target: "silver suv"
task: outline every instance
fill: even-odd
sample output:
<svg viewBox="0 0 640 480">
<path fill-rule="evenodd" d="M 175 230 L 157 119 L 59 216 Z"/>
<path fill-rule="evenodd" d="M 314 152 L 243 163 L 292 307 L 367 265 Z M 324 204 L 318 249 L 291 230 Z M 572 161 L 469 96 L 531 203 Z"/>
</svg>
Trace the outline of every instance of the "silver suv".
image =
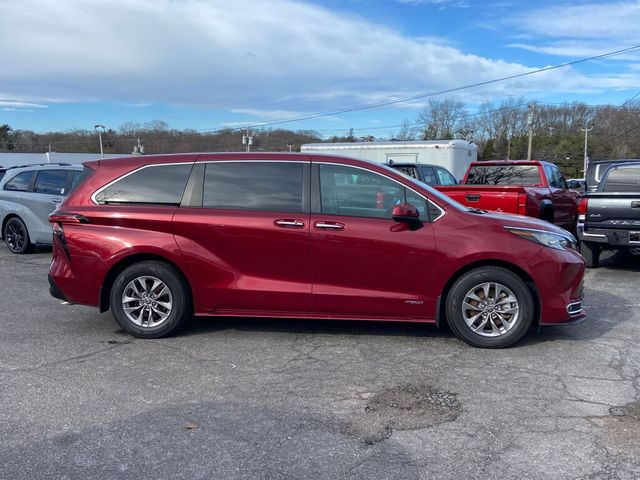
<svg viewBox="0 0 640 480">
<path fill-rule="evenodd" d="M 11 252 L 18 254 L 28 253 L 34 245 L 52 245 L 52 231 L 48 221 L 48 216 L 64 198 L 78 183 L 84 168 L 80 165 L 58 164 L 40 164 L 8 168 L 0 181 L 0 235 Z"/>
</svg>

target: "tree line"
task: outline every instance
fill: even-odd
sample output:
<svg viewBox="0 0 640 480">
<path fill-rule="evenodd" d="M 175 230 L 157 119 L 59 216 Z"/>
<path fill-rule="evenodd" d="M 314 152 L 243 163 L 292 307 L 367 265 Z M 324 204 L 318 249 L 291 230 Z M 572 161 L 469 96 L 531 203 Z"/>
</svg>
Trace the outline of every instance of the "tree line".
<svg viewBox="0 0 640 480">
<path fill-rule="evenodd" d="M 530 115 L 533 110 L 533 158 L 555 162 L 568 176 L 580 176 L 584 149 L 584 128 L 590 128 L 588 147 L 590 159 L 640 158 L 640 100 L 628 102 L 622 106 L 602 105 L 593 106 L 582 103 L 553 104 L 532 102 L 522 98 L 510 98 L 497 103 L 486 102 L 472 111 L 462 102 L 450 98 L 430 99 L 414 120 L 406 118 L 392 135 L 358 137 L 352 128 L 343 134 L 326 138 L 314 130 L 254 129 L 252 150 L 265 151 L 299 151 L 300 145 L 305 143 L 386 140 L 433 140 L 464 139 L 478 144 L 479 159 L 524 159 L 527 154 Z M 208 132 L 173 129 L 165 122 L 157 120 L 147 123 L 125 123 L 117 129 L 107 129 L 102 136 L 105 153 L 132 153 L 140 141 L 146 153 L 168 153 L 206 151 L 240 151 L 245 149 L 242 143 L 243 130 L 229 128 Z M 6 124 L 0 126 L 0 151 L 39 153 L 49 151 L 98 153 L 99 149 L 96 132 L 90 130 L 38 133 L 28 130 L 15 130 Z"/>
</svg>

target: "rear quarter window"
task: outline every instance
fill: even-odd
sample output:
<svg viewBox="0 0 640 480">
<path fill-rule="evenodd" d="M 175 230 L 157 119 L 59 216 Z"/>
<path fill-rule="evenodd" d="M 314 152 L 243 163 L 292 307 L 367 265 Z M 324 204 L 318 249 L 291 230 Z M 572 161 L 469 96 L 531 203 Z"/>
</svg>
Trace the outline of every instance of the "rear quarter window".
<svg viewBox="0 0 640 480">
<path fill-rule="evenodd" d="M 4 186 L 4 190 L 9 191 L 18 191 L 25 192 L 29 190 L 35 173 L 35 171 L 27 171 L 19 173 L 12 178 L 7 181 Z"/>
<path fill-rule="evenodd" d="M 94 197 L 96 202 L 100 204 L 116 203 L 121 204 L 131 203 L 136 204 L 156 204 L 179 205 L 182 199 L 188 178 L 192 168 L 192 163 L 170 165 L 157 165 L 144 167 L 119 179 L 96 193 Z"/>
</svg>

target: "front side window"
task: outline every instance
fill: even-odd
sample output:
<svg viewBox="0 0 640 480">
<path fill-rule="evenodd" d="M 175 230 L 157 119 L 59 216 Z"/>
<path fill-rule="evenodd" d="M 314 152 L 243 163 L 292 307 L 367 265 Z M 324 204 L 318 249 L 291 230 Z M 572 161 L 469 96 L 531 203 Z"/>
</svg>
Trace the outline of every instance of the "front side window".
<svg viewBox="0 0 640 480">
<path fill-rule="evenodd" d="M 320 188 L 321 212 L 326 214 L 378 218 L 391 218 L 393 208 L 396 204 L 404 202 L 405 196 L 404 187 L 394 181 L 376 173 L 361 169 L 337 165 L 320 165 Z M 344 183 L 339 180 L 343 178 L 349 178 L 348 182 Z"/>
<path fill-rule="evenodd" d="M 433 168 L 431 167 L 421 167 L 421 171 L 423 176 L 423 182 L 428 185 L 433 186 L 438 185 L 438 181 Z"/>
<path fill-rule="evenodd" d="M 441 169 L 437 169 L 437 173 L 440 185 L 448 186 L 451 185 L 456 185 L 457 182 L 451 174 L 445 170 Z"/>
<path fill-rule="evenodd" d="M 68 175 L 68 170 L 42 170 L 38 172 L 34 188 L 34 192 L 37 193 L 52 195 L 65 195 L 65 191 Z"/>
<path fill-rule="evenodd" d="M 539 170 L 536 165 L 509 165 L 505 166 L 499 165 L 490 165 L 488 166 L 475 166 L 470 169 L 466 180 L 466 184 L 484 185 L 539 185 L 541 181 Z"/>
<path fill-rule="evenodd" d="M 303 212 L 303 164 L 290 162 L 254 162 L 220 162 L 206 164 L 203 197 L 203 207 L 222 209 L 230 209 L 264 211 L 299 213 Z M 339 178 L 339 182 L 347 182 L 349 178 Z"/>
<path fill-rule="evenodd" d="M 632 168 L 621 168 L 613 170 L 609 173 L 605 180 L 605 184 L 603 186 L 602 191 L 607 192 L 640 192 L 640 167 L 634 167 Z"/>
<path fill-rule="evenodd" d="M 411 190 L 406 189 L 406 202 L 412 205 L 417 208 L 420 214 L 419 218 L 423 221 L 427 221 L 429 217 L 428 216 L 428 205 L 426 200 L 422 197 L 416 193 Z"/>
<path fill-rule="evenodd" d="M 32 170 L 27 172 L 22 172 L 18 174 L 6 183 L 3 190 L 14 191 L 28 191 L 30 187 L 34 172 Z"/>
<path fill-rule="evenodd" d="M 94 198 L 99 204 L 121 203 L 179 205 L 181 201 L 192 166 L 190 163 L 171 165 L 156 165 L 143 168 L 123 177 L 97 193 Z"/>
</svg>

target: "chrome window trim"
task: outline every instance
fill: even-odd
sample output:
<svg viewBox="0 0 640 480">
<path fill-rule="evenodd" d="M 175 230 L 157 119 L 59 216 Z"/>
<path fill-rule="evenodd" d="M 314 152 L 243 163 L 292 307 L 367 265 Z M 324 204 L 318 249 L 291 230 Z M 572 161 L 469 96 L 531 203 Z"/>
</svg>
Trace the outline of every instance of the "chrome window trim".
<svg viewBox="0 0 640 480">
<path fill-rule="evenodd" d="M 430 219 L 428 223 L 434 223 L 443 217 L 447 213 L 444 209 L 421 193 L 417 191 L 413 188 L 403 184 L 398 181 L 383 174 L 367 168 L 342 163 L 334 162 L 316 161 L 312 161 L 312 164 L 316 164 L 335 165 L 359 169 L 378 175 L 384 178 L 401 186 L 410 190 L 438 209 L 441 213 L 434 219 Z M 363 218 L 369 218 L 368 216 Z"/>
<path fill-rule="evenodd" d="M 322 164 L 343 166 L 363 170 L 380 176 L 410 190 L 422 198 L 431 205 L 438 209 L 440 213 L 436 218 L 430 219 L 430 223 L 434 223 L 442 218 L 446 215 L 446 210 L 432 200 L 427 197 L 413 188 L 403 184 L 392 178 L 370 169 L 358 166 L 336 162 L 330 162 L 303 160 L 261 159 L 245 159 L 229 160 L 221 159 L 217 160 L 213 159 L 212 160 L 179 162 L 165 163 L 156 163 L 144 165 L 113 180 L 107 184 L 101 187 L 91 195 L 92 202 L 97 205 L 105 205 L 96 200 L 96 196 L 103 191 L 124 178 L 147 168 L 188 164 L 192 165 L 224 162 L 229 163 L 245 163 L 249 162 L 274 163 Z"/>
<path fill-rule="evenodd" d="M 120 181 L 133 174 L 148 168 L 163 166 L 186 165 L 192 164 L 192 166 L 196 163 L 192 161 L 190 162 L 180 162 L 166 163 L 152 164 L 144 165 L 121 176 L 113 180 L 107 184 L 101 187 L 97 190 L 91 195 L 91 200 L 97 205 L 104 205 L 104 203 L 101 203 L 96 200 L 96 196 L 111 186 Z M 130 203 L 128 202 L 122 202 L 125 203 Z"/>
</svg>

